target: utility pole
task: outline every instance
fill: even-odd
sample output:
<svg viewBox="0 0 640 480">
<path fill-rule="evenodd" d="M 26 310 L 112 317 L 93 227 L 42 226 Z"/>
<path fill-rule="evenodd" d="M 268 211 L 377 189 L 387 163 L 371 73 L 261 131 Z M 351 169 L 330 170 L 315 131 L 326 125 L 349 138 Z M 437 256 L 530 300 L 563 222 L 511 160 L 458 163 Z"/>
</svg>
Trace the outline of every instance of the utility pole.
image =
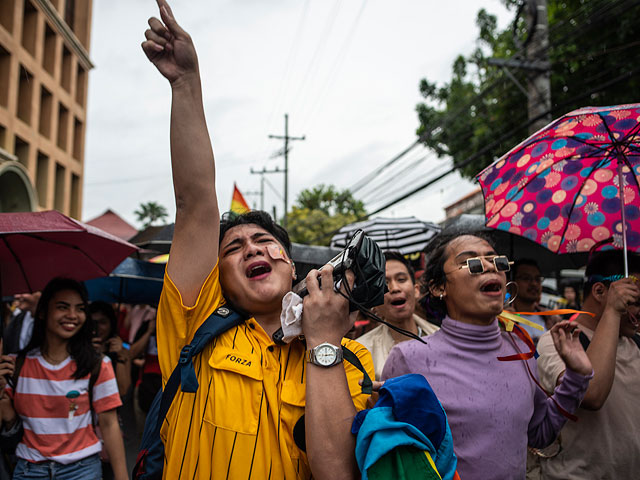
<svg viewBox="0 0 640 480">
<path fill-rule="evenodd" d="M 551 122 L 551 101 L 550 70 L 548 52 L 549 46 L 547 0 L 528 0 L 531 6 L 527 10 L 527 21 L 529 25 L 533 25 L 532 37 L 526 48 L 526 56 L 529 61 L 539 62 L 549 67 L 541 71 L 531 71 L 528 76 L 528 118 L 531 119 L 543 116 L 530 125 L 530 133 L 534 133 Z"/>
<path fill-rule="evenodd" d="M 288 114 L 285 113 L 285 131 L 284 136 L 272 135 L 267 136 L 273 139 L 284 139 L 284 148 L 283 152 L 284 158 L 284 202 L 283 225 L 286 229 L 287 226 L 287 217 L 286 217 L 288 210 L 288 160 L 289 140 L 305 140 L 305 136 L 297 137 L 289 136 L 288 131 Z"/>
<path fill-rule="evenodd" d="M 505 73 L 528 99 L 528 116 L 530 120 L 537 118 L 528 128 L 531 135 L 551 122 L 551 96 L 550 77 L 551 67 L 548 56 L 549 43 L 548 26 L 547 0 L 522 0 L 514 24 L 516 26 L 519 15 L 525 10 L 525 17 L 528 33 L 524 43 L 520 42 L 514 30 L 514 43 L 525 51 L 526 59 L 515 57 L 508 59 L 488 58 L 489 64 L 501 67 Z M 527 75 L 527 84 L 526 89 L 510 71 L 508 67 L 525 70 Z"/>
<path fill-rule="evenodd" d="M 265 179 L 263 175 L 273 173 L 283 173 L 278 167 L 272 170 L 267 170 L 264 166 L 262 170 L 255 170 L 252 168 L 250 168 L 250 174 L 257 174 L 261 175 L 260 184 L 260 209 L 264 211 L 264 185 Z M 274 219 L 275 221 L 275 216 Z"/>
</svg>

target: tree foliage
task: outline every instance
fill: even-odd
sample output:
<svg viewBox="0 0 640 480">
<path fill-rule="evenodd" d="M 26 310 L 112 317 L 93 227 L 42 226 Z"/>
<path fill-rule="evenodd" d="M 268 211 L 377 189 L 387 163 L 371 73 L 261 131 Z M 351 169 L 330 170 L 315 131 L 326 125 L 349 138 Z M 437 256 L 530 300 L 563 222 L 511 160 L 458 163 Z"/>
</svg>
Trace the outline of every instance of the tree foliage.
<svg viewBox="0 0 640 480">
<path fill-rule="evenodd" d="M 156 202 L 148 202 L 144 203 L 141 203 L 138 209 L 134 211 L 137 221 L 143 225 L 143 229 L 152 225 L 158 221 L 160 221 L 164 224 L 166 224 L 166 218 L 168 217 L 168 213 L 165 207 Z"/>
<path fill-rule="evenodd" d="M 339 191 L 333 186 L 320 185 L 313 188 L 304 190 L 298 195 L 296 202 L 287 216 L 287 228 L 292 241 L 297 243 L 319 245 L 329 245 L 332 235 L 341 227 L 367 217 L 363 202 L 356 200 L 348 190 Z"/>
<path fill-rule="evenodd" d="M 524 51 L 517 46 L 528 34 L 523 15 L 516 16 L 515 12 L 520 2 L 513 0 L 502 0 L 514 12 L 515 24 L 504 30 L 497 29 L 497 18 L 483 9 L 478 12 L 476 23 L 479 31 L 476 50 L 468 57 L 460 56 L 454 61 L 450 82 L 439 86 L 425 78 L 420 83 L 420 91 L 425 101 L 416 107 L 420 124 L 417 132 L 424 144 L 442 157 L 451 156 L 462 175 L 470 178 L 529 135 L 527 98 L 501 68 L 488 64 L 488 58 L 524 59 Z M 552 119 L 586 105 L 611 105 L 638 101 L 640 53 L 637 33 L 640 29 L 640 3 L 626 0 L 548 0 L 549 40 L 548 56 L 551 64 L 551 83 Z M 528 74 L 525 70 L 509 68 L 511 72 L 526 89 Z"/>
</svg>

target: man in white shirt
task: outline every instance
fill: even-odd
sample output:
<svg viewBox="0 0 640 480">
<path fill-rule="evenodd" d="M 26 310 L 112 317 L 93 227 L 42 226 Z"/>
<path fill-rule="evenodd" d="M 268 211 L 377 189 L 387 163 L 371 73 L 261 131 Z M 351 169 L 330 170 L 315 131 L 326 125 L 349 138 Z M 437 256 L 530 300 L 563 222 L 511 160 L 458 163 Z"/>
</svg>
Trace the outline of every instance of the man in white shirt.
<svg viewBox="0 0 640 480">
<path fill-rule="evenodd" d="M 415 314 L 416 301 L 419 295 L 419 288 L 415 280 L 415 273 L 409 261 L 397 252 L 386 251 L 385 255 L 386 261 L 386 280 L 389 291 L 384 295 L 384 305 L 375 308 L 375 312 L 384 320 L 395 326 L 403 329 L 421 337 L 431 334 L 438 330 L 437 326 L 421 318 Z M 371 352 L 373 359 L 376 379 L 378 381 L 389 353 L 395 344 L 411 338 L 393 330 L 386 325 L 383 324 L 356 339 Z"/>
</svg>

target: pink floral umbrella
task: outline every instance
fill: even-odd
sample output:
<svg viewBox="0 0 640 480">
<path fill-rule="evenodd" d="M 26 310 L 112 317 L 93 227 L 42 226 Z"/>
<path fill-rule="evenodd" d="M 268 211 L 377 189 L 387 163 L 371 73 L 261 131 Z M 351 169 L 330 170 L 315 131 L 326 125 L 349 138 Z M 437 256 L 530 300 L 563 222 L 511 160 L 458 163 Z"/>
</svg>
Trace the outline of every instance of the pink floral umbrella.
<svg viewBox="0 0 640 480">
<path fill-rule="evenodd" d="M 483 190 L 487 226 L 521 235 L 534 241 L 557 253 L 587 252 L 598 243 L 611 239 L 613 247 L 640 253 L 640 186 L 640 103 L 607 107 L 587 107 L 568 113 L 537 132 L 478 174 L 477 178 Z M 625 255 L 625 272 L 628 276 L 627 260 Z"/>
</svg>

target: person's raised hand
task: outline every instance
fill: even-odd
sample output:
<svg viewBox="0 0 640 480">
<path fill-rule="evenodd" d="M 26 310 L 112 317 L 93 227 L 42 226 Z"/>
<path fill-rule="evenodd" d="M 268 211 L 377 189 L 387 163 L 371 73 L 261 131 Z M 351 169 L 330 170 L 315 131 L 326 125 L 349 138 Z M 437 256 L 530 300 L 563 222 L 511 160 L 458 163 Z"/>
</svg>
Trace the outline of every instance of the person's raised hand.
<svg viewBox="0 0 640 480">
<path fill-rule="evenodd" d="M 579 331 L 575 323 L 566 320 L 555 324 L 550 330 L 554 345 L 560 357 L 568 368 L 582 375 L 587 376 L 593 371 L 592 365 L 579 339 Z"/>
<path fill-rule="evenodd" d="M 8 355 L 0 355 L 0 394 L 3 393 L 5 388 L 7 384 L 7 379 L 13 376 L 15 368 L 15 357 Z"/>
<path fill-rule="evenodd" d="M 145 31 L 146 40 L 142 44 L 142 48 L 147 57 L 156 67 L 164 77 L 168 79 L 171 84 L 175 85 L 185 78 L 192 74 L 198 74 L 198 64 L 197 55 L 191 38 L 188 33 L 183 30 L 176 21 L 166 0 L 157 0 L 160 13 L 161 20 L 155 17 L 151 17 L 148 22 L 150 28 Z"/>
<path fill-rule="evenodd" d="M 622 315 L 626 313 L 630 305 L 636 302 L 640 299 L 640 289 L 635 278 L 630 277 L 621 279 L 610 284 L 607 294 L 605 309 L 614 310 L 617 314 Z"/>
<path fill-rule="evenodd" d="M 338 346 L 342 338 L 350 329 L 352 325 L 348 310 L 349 302 L 343 295 L 334 289 L 333 269 L 332 265 L 326 265 L 320 270 L 311 270 L 306 278 L 307 287 L 309 294 L 304 298 L 302 327 L 309 348 L 315 347 L 319 343 L 328 342 Z M 347 280 L 351 286 L 354 278 L 351 272 L 347 270 Z M 340 287 L 344 294 L 344 285 Z"/>
</svg>

